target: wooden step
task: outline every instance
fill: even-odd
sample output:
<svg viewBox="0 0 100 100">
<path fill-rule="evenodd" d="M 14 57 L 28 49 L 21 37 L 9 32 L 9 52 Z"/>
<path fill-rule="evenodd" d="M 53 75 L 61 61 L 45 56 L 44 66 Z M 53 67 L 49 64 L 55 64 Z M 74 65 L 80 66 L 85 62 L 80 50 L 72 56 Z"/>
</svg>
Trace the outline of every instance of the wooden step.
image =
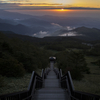
<svg viewBox="0 0 100 100">
<path fill-rule="evenodd" d="M 51 70 L 44 81 L 44 87 L 42 89 L 38 90 L 36 90 L 35 95 L 34 94 L 32 100 L 70 100 L 69 97 L 68 92 L 60 87 L 60 83 L 58 78 L 57 80 L 57 76 L 53 70 L 52 71 L 54 64 L 53 63 L 49 64 L 51 65 Z"/>
<path fill-rule="evenodd" d="M 41 89 L 36 91 L 36 93 L 61 93 L 64 92 L 62 93 L 66 92 L 66 90 L 59 88 L 43 88 Z"/>
</svg>

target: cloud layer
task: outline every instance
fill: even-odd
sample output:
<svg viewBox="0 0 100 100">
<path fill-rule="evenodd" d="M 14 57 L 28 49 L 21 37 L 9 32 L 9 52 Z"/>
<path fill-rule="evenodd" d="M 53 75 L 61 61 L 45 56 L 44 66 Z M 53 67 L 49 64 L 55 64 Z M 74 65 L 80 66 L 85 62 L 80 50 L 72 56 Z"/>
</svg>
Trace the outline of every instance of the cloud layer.
<svg viewBox="0 0 100 100">
<path fill-rule="evenodd" d="M 47 31 L 39 31 L 41 32 L 35 33 L 31 36 L 36 37 L 42 38 L 46 36 L 50 36 L 49 32 Z"/>
<path fill-rule="evenodd" d="M 98 7 L 80 7 L 82 6 L 79 7 L 67 4 L 66 5 L 65 7 L 62 3 L 32 3 L 29 1 L 28 0 L 27 4 L 25 0 L 21 1 L 23 0 L 9 0 L 9 4 L 6 0 L 0 0 L 0 9 L 9 10 L 9 9 L 12 10 L 16 9 L 17 10 L 38 10 L 42 9 L 40 10 L 45 9 L 49 10 L 56 9 L 62 9 L 60 8 L 69 9 L 78 9 L 93 10 L 97 10 L 95 9 L 100 10 L 100 9 L 99 5 Z"/>
</svg>

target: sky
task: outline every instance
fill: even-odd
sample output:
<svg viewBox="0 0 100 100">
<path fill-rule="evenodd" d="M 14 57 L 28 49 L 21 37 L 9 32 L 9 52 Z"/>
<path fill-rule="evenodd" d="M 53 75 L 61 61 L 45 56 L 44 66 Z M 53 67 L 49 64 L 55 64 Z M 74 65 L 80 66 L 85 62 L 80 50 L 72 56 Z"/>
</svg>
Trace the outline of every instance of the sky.
<svg viewBox="0 0 100 100">
<path fill-rule="evenodd" d="M 87 9 L 85 8 L 89 9 L 92 8 L 90 9 L 95 8 L 100 8 L 100 0 L 0 0 L 0 9 L 8 10 L 12 10 L 16 9 L 21 10 L 34 10 L 38 9 L 36 10 L 43 9 L 50 9 L 48 10 L 53 9 L 63 9 L 61 8 L 67 9 L 71 8 L 76 9 Z"/>
<path fill-rule="evenodd" d="M 1 12 L 3 10 L 12 12 L 17 12 L 23 14 L 27 14 L 32 15 L 37 17 L 38 16 L 43 16 L 44 18 L 44 15 L 52 15 L 51 17 L 52 19 L 52 16 L 56 16 L 60 18 L 58 19 L 62 21 L 63 18 L 63 23 L 64 23 L 69 26 L 71 27 L 71 24 L 73 27 L 75 23 L 75 27 L 82 26 L 89 26 L 94 27 L 94 25 L 98 25 L 96 26 L 95 27 L 99 28 L 98 27 L 100 26 L 99 21 L 100 23 L 100 0 L 0 0 L 0 8 Z M 40 34 L 45 35 L 47 35 L 47 33 L 49 34 L 50 32 L 46 30 L 45 31 L 41 30 L 36 34 L 42 35 Z M 70 21 L 70 23 L 66 23 L 68 22 L 66 21 L 68 17 L 72 19 L 68 20 Z M 62 22 L 57 23 L 59 22 L 58 21 L 56 18 L 57 21 L 56 24 L 60 24 L 58 25 L 62 24 Z M 16 19 L 20 19 L 20 18 L 16 16 L 15 20 Z M 77 18 L 75 21 L 74 17 L 76 18 L 77 16 Z M 81 19 L 80 21 L 81 17 L 83 18 L 81 22 Z M 76 25 L 77 23 L 75 22 L 78 22 L 78 25 Z M 91 26 L 91 22 L 92 24 L 93 25 Z M 60 16 L 65 16 L 63 17 Z M 14 13 L 16 14 L 18 13 Z M 78 19 L 79 17 L 80 19 Z M 53 23 L 54 23 L 54 22 L 51 22 Z M 64 35 L 66 35 L 65 33 Z M 98 21 L 98 24 L 97 23 Z"/>
<path fill-rule="evenodd" d="M 26 14 L 38 16 L 39 14 L 39 16 L 48 15 L 64 16 L 85 17 L 100 17 L 100 0 L 0 0 L 0 10 L 4 10 L 12 12 L 16 12 Z"/>
</svg>

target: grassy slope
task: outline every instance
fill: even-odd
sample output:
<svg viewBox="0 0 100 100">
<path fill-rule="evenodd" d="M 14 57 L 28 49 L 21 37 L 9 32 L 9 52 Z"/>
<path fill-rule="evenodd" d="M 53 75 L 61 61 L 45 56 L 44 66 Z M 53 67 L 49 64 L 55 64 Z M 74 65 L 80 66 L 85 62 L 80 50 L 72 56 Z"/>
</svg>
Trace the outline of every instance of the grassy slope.
<svg viewBox="0 0 100 100">
<path fill-rule="evenodd" d="M 96 94 L 100 95 L 100 67 L 95 65 L 91 64 L 92 61 L 95 61 L 99 58 L 97 57 L 86 57 L 86 60 L 88 64 L 88 66 L 90 69 L 91 74 L 84 74 L 85 77 L 80 81 L 77 81 L 73 80 L 74 85 L 75 89 L 76 90 L 80 91 L 85 92 Z"/>
<path fill-rule="evenodd" d="M 9 78 L 5 77 L 4 79 L 5 83 L 3 87 L 0 87 L 0 95 L 10 93 L 21 91 L 27 90 L 31 77 L 32 74 L 31 73 L 27 73 L 27 75 L 26 73 L 24 77 L 17 78 L 11 77 Z M 36 71 L 40 76 L 41 74 L 41 69 L 39 69 Z"/>
<path fill-rule="evenodd" d="M 31 76 L 31 74 L 27 74 L 23 77 L 19 78 L 12 78 L 14 77 L 9 78 L 5 77 L 4 79 L 5 83 L 3 88 L 2 86 L 0 89 L 0 94 L 4 94 L 16 92 L 20 91 L 27 90 Z"/>
</svg>

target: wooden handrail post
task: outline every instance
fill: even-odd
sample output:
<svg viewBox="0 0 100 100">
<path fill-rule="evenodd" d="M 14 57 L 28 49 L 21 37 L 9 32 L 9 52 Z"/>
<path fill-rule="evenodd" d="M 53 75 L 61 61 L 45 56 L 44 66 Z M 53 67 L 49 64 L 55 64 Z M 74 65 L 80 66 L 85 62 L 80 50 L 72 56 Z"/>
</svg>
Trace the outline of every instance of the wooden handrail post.
<svg viewBox="0 0 100 100">
<path fill-rule="evenodd" d="M 72 79 L 70 72 L 71 71 L 68 71 L 68 75 L 70 82 L 72 91 L 76 90 L 74 88 L 74 87 Z"/>
<path fill-rule="evenodd" d="M 33 98 L 34 91 L 35 92 L 36 80 L 37 76 L 35 76 L 34 82 L 31 94 Z"/>
<path fill-rule="evenodd" d="M 60 72 L 62 78 L 62 69 L 60 69 Z"/>
<path fill-rule="evenodd" d="M 28 92 L 30 89 L 32 84 L 31 84 L 33 80 L 35 72 L 33 70 L 30 82 L 28 88 Z"/>
<path fill-rule="evenodd" d="M 42 88 L 44 85 L 44 69 L 42 69 L 41 76 L 43 81 L 42 84 Z"/>
<path fill-rule="evenodd" d="M 44 69 L 42 69 L 41 76 L 42 77 L 43 77 L 43 73 Z"/>
<path fill-rule="evenodd" d="M 68 80 L 67 75 L 66 77 L 66 81 L 68 92 L 69 92 L 69 96 L 71 96 L 71 93 Z"/>
</svg>

